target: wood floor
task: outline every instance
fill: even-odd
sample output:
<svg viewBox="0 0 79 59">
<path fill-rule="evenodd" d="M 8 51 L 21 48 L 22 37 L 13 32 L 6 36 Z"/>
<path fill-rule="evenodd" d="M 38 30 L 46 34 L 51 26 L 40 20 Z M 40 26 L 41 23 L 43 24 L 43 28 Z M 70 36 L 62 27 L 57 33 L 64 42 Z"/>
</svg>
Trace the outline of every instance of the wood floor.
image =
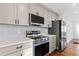
<svg viewBox="0 0 79 59">
<path fill-rule="evenodd" d="M 79 56 L 79 43 L 78 45 L 79 41 L 78 39 L 74 39 L 72 40 L 71 40 L 69 44 L 68 43 L 67 48 L 64 48 L 66 49 L 62 52 L 56 52 L 58 51 L 53 52 L 50 54 L 48 55 L 51 56 Z M 72 43 L 74 42 L 77 42 L 77 44 Z"/>
</svg>

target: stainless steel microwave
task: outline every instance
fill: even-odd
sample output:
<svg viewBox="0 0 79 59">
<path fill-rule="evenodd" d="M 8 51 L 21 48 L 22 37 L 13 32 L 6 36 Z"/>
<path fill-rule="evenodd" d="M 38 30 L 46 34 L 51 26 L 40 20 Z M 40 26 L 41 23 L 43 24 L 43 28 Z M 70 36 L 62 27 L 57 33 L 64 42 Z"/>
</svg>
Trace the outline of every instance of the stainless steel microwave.
<svg viewBox="0 0 79 59">
<path fill-rule="evenodd" d="M 44 25 L 44 17 L 39 16 L 31 13 L 29 13 L 29 21 L 30 19 L 29 24 L 32 25 L 40 25 L 38 26 Z"/>
</svg>

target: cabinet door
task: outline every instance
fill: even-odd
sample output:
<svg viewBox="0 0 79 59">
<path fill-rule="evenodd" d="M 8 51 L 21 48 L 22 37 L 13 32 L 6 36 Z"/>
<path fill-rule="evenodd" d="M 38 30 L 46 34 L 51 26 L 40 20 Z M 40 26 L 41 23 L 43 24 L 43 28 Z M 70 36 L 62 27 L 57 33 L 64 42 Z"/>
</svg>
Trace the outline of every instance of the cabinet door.
<svg viewBox="0 0 79 59">
<path fill-rule="evenodd" d="M 16 4 L 14 3 L 1 3 L 0 6 L 0 23 L 11 24 L 15 24 L 16 14 L 17 10 L 16 12 L 17 7 L 16 9 Z"/>
<path fill-rule="evenodd" d="M 51 12 L 47 10 L 44 10 L 45 14 L 44 12 L 45 23 L 44 21 L 44 27 L 51 27 L 51 22 L 52 24 L 51 19 Z"/>
<path fill-rule="evenodd" d="M 7 56 L 22 56 L 22 52 L 24 51 L 16 51 L 16 52 L 6 55 Z"/>
<path fill-rule="evenodd" d="M 51 18 L 51 21 L 55 21 L 57 17 L 54 13 L 52 13 L 50 14 Z"/>
<path fill-rule="evenodd" d="M 45 10 L 44 19 L 44 27 L 48 27 L 49 25 L 49 21 L 50 21 L 48 13 L 48 10 Z"/>
<path fill-rule="evenodd" d="M 49 17 L 49 23 L 48 21 L 49 27 L 52 27 L 52 21 L 51 12 L 49 10 L 48 15 L 49 15 L 48 19 Z"/>
<path fill-rule="evenodd" d="M 42 11 L 44 11 L 42 6 L 38 4 L 34 3 L 31 3 L 30 6 L 30 13 L 44 17 L 42 16 L 44 16 L 44 12 Z"/>
<path fill-rule="evenodd" d="M 22 55 L 23 56 L 33 56 L 33 47 L 25 49 L 24 48 Z"/>
<path fill-rule="evenodd" d="M 49 53 L 50 53 L 56 49 L 56 36 L 54 36 L 50 35 L 49 38 Z"/>
<path fill-rule="evenodd" d="M 18 13 L 17 20 L 19 20 L 19 25 L 29 25 L 29 18 L 28 20 L 29 17 L 29 13 L 28 15 L 29 11 L 29 6 L 28 8 L 29 4 L 27 3 L 19 3 L 18 6 Z"/>
</svg>

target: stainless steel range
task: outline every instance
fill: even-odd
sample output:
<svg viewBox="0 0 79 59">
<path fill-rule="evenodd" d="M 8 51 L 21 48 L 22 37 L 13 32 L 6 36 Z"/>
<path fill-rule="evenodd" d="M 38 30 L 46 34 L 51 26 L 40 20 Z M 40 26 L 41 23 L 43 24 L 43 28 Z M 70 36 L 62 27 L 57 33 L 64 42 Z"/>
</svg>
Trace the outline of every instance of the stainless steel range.
<svg viewBox="0 0 79 59">
<path fill-rule="evenodd" d="M 47 36 L 45 36 L 41 35 L 40 31 L 27 31 L 26 34 L 26 36 L 34 40 L 34 55 L 37 56 L 42 56 L 48 53 L 49 51 L 49 40 Z"/>
</svg>

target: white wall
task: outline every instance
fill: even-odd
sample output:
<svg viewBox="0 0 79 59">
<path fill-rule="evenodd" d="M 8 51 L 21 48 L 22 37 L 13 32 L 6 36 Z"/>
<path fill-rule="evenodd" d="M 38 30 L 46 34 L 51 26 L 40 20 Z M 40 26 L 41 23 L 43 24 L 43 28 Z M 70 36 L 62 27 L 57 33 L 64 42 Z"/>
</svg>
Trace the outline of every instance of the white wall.
<svg viewBox="0 0 79 59">
<path fill-rule="evenodd" d="M 73 21 L 73 38 L 75 39 L 79 39 L 79 20 L 75 20 L 77 21 Z"/>
<path fill-rule="evenodd" d="M 18 26 L 6 25 L 0 25 L 0 42 L 12 41 L 16 40 L 14 41 L 18 40 L 27 38 L 26 37 L 26 31 L 29 30 L 36 30 L 41 31 L 42 34 L 47 34 L 48 33 L 48 29 L 46 28 L 35 27 L 29 26 L 31 27 L 27 26 L 27 27 L 22 26 Z"/>
<path fill-rule="evenodd" d="M 66 26 L 67 38 L 67 43 L 69 43 L 73 38 L 73 28 L 72 21 L 66 19 L 65 22 L 66 20 Z"/>
<path fill-rule="evenodd" d="M 67 42 L 68 42 L 73 39 L 79 39 L 79 20 L 66 20 L 67 26 Z"/>
</svg>

